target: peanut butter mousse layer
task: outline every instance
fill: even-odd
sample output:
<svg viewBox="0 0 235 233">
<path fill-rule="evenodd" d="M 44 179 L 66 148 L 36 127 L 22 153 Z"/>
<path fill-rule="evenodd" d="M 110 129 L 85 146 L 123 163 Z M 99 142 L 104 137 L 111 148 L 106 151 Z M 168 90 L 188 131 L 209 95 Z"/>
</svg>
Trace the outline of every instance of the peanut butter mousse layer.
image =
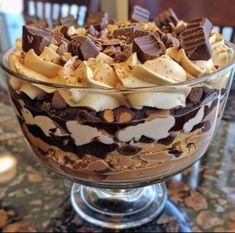
<svg viewBox="0 0 235 233">
<path fill-rule="evenodd" d="M 107 12 L 98 12 L 89 14 L 85 27 L 80 27 L 72 16 L 60 19 L 53 28 L 49 27 L 50 23 L 44 20 L 30 18 L 23 28 L 22 38 L 17 40 L 16 49 L 8 56 L 9 67 L 17 73 L 45 83 L 39 84 L 14 77 L 9 78 L 10 94 L 22 129 L 31 146 L 43 162 L 47 165 L 75 179 L 106 181 L 125 181 L 149 178 L 160 178 L 174 173 L 188 166 L 205 152 L 215 129 L 217 117 L 222 113 L 227 94 L 229 74 L 196 85 L 181 84 L 207 74 L 211 74 L 229 64 L 234 55 L 224 41 L 223 36 L 213 30 L 211 22 L 206 18 L 193 19 L 189 22 L 180 21 L 171 8 L 160 14 L 153 23 L 149 21 L 149 11 L 136 5 L 128 21 L 116 21 L 108 18 Z M 64 88 L 57 88 L 50 84 L 63 84 Z"/>
</svg>

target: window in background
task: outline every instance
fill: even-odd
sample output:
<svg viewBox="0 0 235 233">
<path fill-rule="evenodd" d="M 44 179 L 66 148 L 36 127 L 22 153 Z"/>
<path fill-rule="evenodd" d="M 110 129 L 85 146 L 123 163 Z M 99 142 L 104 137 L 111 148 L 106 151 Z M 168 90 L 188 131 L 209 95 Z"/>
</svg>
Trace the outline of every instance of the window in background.
<svg viewBox="0 0 235 233">
<path fill-rule="evenodd" d="M 6 50 L 10 47 L 14 46 L 16 38 L 18 38 L 21 34 L 22 26 L 24 22 L 22 15 L 23 1 L 21 0 L 0 0 L 0 16 L 1 14 L 0 21 L 0 39 L 1 51 Z"/>
</svg>

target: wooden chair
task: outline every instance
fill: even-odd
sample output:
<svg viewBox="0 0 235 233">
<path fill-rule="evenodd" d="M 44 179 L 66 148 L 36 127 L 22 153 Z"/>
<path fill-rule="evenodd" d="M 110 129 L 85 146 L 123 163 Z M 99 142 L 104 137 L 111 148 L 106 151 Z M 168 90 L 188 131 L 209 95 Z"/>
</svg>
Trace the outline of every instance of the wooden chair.
<svg viewBox="0 0 235 233">
<path fill-rule="evenodd" d="M 24 16 L 33 16 L 41 18 L 44 18 L 52 20 L 56 20 L 60 18 L 60 17 L 64 17 L 69 15 L 71 14 L 75 16 L 79 22 L 83 21 L 83 23 L 84 23 L 86 16 L 91 12 L 98 11 L 100 6 L 100 1 L 98 0 L 68 0 L 70 1 L 62 0 L 24 0 L 23 11 Z"/>
<path fill-rule="evenodd" d="M 151 14 L 151 18 L 154 19 L 156 15 L 169 8 L 169 7 L 173 8 L 176 13 L 180 19 L 187 20 L 200 17 L 205 16 L 211 20 L 214 25 L 219 27 L 219 32 L 228 34 L 227 27 L 231 28 L 229 35 L 225 38 L 234 42 L 235 40 L 235 0 L 222 0 L 224 1 L 216 0 L 129 0 L 129 5 L 130 11 L 134 5 L 139 5 L 144 7 L 150 10 Z"/>
</svg>

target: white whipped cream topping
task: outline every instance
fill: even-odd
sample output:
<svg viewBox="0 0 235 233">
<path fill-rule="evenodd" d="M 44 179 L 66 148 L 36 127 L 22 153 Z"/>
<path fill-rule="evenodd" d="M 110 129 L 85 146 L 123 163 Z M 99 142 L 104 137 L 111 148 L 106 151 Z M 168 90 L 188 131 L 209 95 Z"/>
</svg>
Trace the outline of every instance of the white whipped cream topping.
<svg viewBox="0 0 235 233">
<path fill-rule="evenodd" d="M 26 124 L 31 125 L 35 125 L 39 127 L 43 132 L 46 136 L 50 137 L 52 132 L 52 130 L 56 129 L 54 135 L 59 136 L 65 136 L 66 134 L 59 128 L 58 127 L 49 117 L 43 116 L 35 116 L 34 118 L 30 111 L 26 108 L 23 108 L 21 111 L 23 116 L 26 123 Z"/>
<path fill-rule="evenodd" d="M 155 107 L 161 109 L 170 109 L 179 106 L 183 106 L 183 108 L 186 104 L 186 95 L 182 93 L 156 92 L 146 92 L 142 93 L 136 93 L 128 95 L 127 98 L 133 107 L 138 108 L 145 106 L 151 107 Z"/>
<path fill-rule="evenodd" d="M 190 119 L 189 121 L 184 124 L 183 129 L 184 131 L 188 133 L 191 132 L 191 131 L 195 125 L 199 124 L 203 119 L 204 115 L 204 106 L 202 106 L 194 118 Z"/>
<path fill-rule="evenodd" d="M 89 143 L 95 139 L 96 139 L 105 144 L 113 144 L 113 139 L 107 135 L 105 135 L 100 131 L 93 127 L 85 125 L 81 125 L 78 121 L 68 121 L 66 124 L 67 128 L 71 134 L 71 136 L 74 140 L 75 144 L 78 146 L 83 145 Z"/>
<path fill-rule="evenodd" d="M 175 118 L 171 116 L 170 116 L 166 118 L 157 118 L 151 121 L 146 121 L 145 123 L 141 123 L 135 126 L 131 126 L 121 130 L 117 132 L 117 137 L 120 141 L 125 142 L 136 140 L 138 141 L 141 137 L 142 136 L 144 136 L 157 140 L 165 138 L 170 135 L 168 131 L 174 126 L 175 122 Z"/>
</svg>

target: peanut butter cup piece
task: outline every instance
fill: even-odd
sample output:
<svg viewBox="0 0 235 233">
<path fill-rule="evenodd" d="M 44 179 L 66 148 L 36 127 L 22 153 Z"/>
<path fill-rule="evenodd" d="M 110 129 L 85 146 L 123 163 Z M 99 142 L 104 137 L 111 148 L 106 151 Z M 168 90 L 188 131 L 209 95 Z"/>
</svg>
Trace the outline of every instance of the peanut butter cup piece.
<svg viewBox="0 0 235 233">
<path fill-rule="evenodd" d="M 124 106 L 119 106 L 121 107 L 116 108 L 113 112 L 116 120 L 117 122 L 123 124 L 123 123 L 127 123 L 131 122 L 134 117 L 134 114 L 132 110 Z"/>
<path fill-rule="evenodd" d="M 30 26 L 23 26 L 22 46 L 24 52 L 28 52 L 30 49 L 34 49 L 35 53 L 39 56 L 42 53 L 43 49 L 51 43 L 52 37 L 51 33 L 43 29 L 38 28 Z"/>
<path fill-rule="evenodd" d="M 113 111 L 109 109 L 105 110 L 100 114 L 102 119 L 103 119 L 107 122 L 110 123 L 114 122 L 114 120 L 115 120 Z"/>
<path fill-rule="evenodd" d="M 108 13 L 104 11 L 100 11 L 98 12 L 93 12 L 89 14 L 86 22 L 86 27 L 88 27 L 92 25 L 94 26 L 94 27 L 97 31 L 101 31 L 105 29 L 108 23 Z"/>
<path fill-rule="evenodd" d="M 141 7 L 136 5 L 135 7 L 134 5 L 134 7 L 131 14 L 131 21 L 134 22 L 147 22 L 149 21 L 150 13 L 147 9 Z"/>
<path fill-rule="evenodd" d="M 203 88 L 201 87 L 197 87 L 193 88 L 187 98 L 187 102 L 194 104 L 195 104 L 200 102 L 203 96 Z"/>
<path fill-rule="evenodd" d="M 180 35 L 180 39 L 182 48 L 184 49 L 186 54 L 189 59 L 193 61 L 198 60 L 209 60 L 211 57 L 211 46 L 209 40 L 209 35 L 213 27 L 211 23 L 208 19 L 203 17 L 203 18 L 198 19 L 190 21 L 186 27 L 186 29 Z"/>
<path fill-rule="evenodd" d="M 77 55 L 82 60 L 87 60 L 90 58 L 94 58 L 98 56 L 99 52 L 99 51 L 97 47 L 93 41 L 89 38 L 85 36 L 78 36 L 71 41 L 69 45 L 69 49 L 74 57 L 75 56 Z"/>
<path fill-rule="evenodd" d="M 164 54 L 166 49 L 164 44 L 160 39 L 153 35 L 146 35 L 148 36 L 139 37 L 134 39 L 133 46 L 133 52 L 137 52 L 138 57 L 142 63 L 146 62 L 147 60 L 151 60 L 160 56 L 163 54 Z"/>
<path fill-rule="evenodd" d="M 155 22 L 157 26 L 161 28 L 161 27 L 166 26 L 171 26 L 172 23 L 175 27 L 176 26 L 179 20 L 174 11 L 170 8 L 169 9 L 163 12 L 159 15 L 156 17 Z"/>
</svg>

